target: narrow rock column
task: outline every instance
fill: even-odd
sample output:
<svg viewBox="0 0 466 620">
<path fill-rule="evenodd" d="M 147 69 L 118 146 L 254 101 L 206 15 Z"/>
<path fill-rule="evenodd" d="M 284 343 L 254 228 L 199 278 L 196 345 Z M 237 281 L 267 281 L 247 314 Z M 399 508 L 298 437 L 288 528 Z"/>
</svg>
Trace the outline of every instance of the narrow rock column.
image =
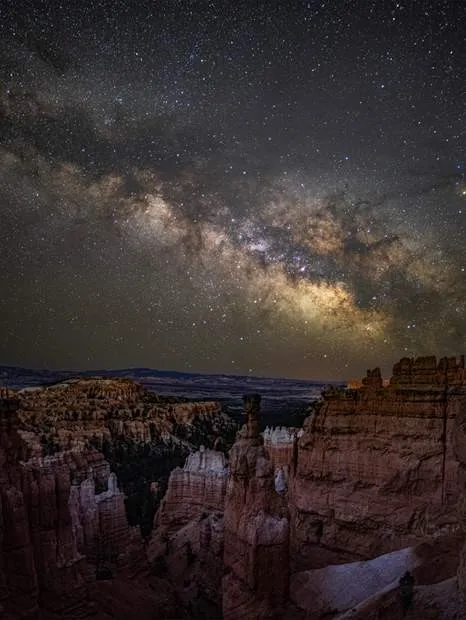
<svg viewBox="0 0 466 620">
<path fill-rule="evenodd" d="M 224 519 L 225 525 L 223 593 L 223 616 L 225 620 L 233 620 L 283 617 L 283 608 L 288 598 L 289 574 L 289 519 L 285 500 L 275 489 L 273 468 L 263 444 L 259 423 L 260 395 L 253 394 L 244 397 L 246 423 L 239 432 L 229 455 L 229 475 L 226 494 Z"/>
</svg>

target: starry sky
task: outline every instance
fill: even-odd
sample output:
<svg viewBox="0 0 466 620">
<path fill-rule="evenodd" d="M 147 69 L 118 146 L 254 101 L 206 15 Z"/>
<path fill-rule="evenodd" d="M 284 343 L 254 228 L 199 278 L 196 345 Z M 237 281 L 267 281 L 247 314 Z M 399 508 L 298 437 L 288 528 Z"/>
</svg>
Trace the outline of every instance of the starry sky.
<svg viewBox="0 0 466 620">
<path fill-rule="evenodd" d="M 465 352 L 466 247 L 465 114 L 466 4 L 457 0 L 219 1 L 2 0 L 0 14 L 0 363 L 36 367 L 81 369 L 144 366 L 191 371 L 334 379 L 356 376 L 378 364 L 388 373 L 392 363 L 404 355 L 451 354 Z"/>
</svg>

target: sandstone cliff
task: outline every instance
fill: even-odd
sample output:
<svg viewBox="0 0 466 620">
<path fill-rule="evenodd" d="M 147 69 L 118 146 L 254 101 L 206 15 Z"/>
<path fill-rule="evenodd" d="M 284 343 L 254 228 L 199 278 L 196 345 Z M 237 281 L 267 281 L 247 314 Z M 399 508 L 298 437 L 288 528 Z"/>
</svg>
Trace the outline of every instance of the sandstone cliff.
<svg viewBox="0 0 466 620">
<path fill-rule="evenodd" d="M 454 450 L 459 466 L 458 473 L 460 492 L 458 502 L 458 509 L 462 531 L 466 534 L 466 394 L 462 398 L 455 421 L 454 444 Z M 464 605 L 466 611 L 466 543 L 462 550 L 458 575 L 458 586 L 463 599 Z"/>
<path fill-rule="evenodd" d="M 448 388 L 450 379 L 455 387 L 450 389 L 457 402 L 457 406 L 453 429 L 453 441 L 454 453 L 458 461 L 458 515 L 462 530 L 456 537 L 437 537 L 419 546 L 416 561 L 422 557 L 422 565 L 417 564 L 413 571 L 414 583 L 408 598 L 398 579 L 378 592 L 368 592 L 351 606 L 350 610 L 338 616 L 338 620 L 398 620 L 402 617 L 406 620 L 461 620 L 466 617 L 466 581 L 465 577 L 466 555 L 466 476 L 466 395 L 464 389 L 464 357 L 458 363 L 453 359 L 443 360 L 436 369 L 442 372 L 435 372 L 435 357 L 408 362 L 404 360 L 395 367 L 398 377 L 413 376 L 413 369 L 422 373 L 418 379 L 422 384 L 429 371 L 429 381 L 442 382 Z M 308 591 L 294 592 L 295 597 L 303 601 L 312 593 Z M 351 592 L 351 587 L 347 583 L 341 591 Z M 326 592 L 331 591 L 328 580 L 325 585 Z M 299 590 L 300 581 L 298 576 L 296 584 Z M 301 584 L 305 587 L 306 581 L 301 578 Z M 353 571 L 348 571 L 348 576 L 353 577 Z M 398 383 L 392 379 L 392 385 Z"/>
<path fill-rule="evenodd" d="M 453 433 L 455 418 L 461 408 L 465 392 L 464 361 L 441 360 L 437 365 L 435 358 L 421 358 L 417 360 L 403 360 L 395 366 L 389 387 L 384 387 L 379 370 L 370 371 L 359 389 L 329 389 L 324 395 L 323 406 L 304 424 L 304 432 L 299 442 L 296 471 L 290 494 L 290 505 L 292 513 L 292 543 L 296 568 L 317 568 L 330 563 L 368 558 L 416 543 L 431 535 L 456 532 L 459 527 L 456 508 L 459 490 L 458 467 L 453 450 Z"/>
<path fill-rule="evenodd" d="M 296 610 L 291 609 L 287 600 L 289 552 L 288 546 L 289 526 L 285 500 L 286 482 L 293 468 L 297 438 L 301 429 L 267 428 L 261 438 L 257 418 L 258 401 L 246 399 L 248 422 L 239 434 L 229 454 L 229 471 L 223 453 L 203 449 L 188 456 L 184 467 L 172 471 L 165 496 L 156 515 L 148 553 L 156 575 L 167 575 L 191 617 L 228 618 L 241 618 L 278 617 L 285 612 L 290 619 Z M 229 529 L 225 533 L 225 522 Z"/>
<path fill-rule="evenodd" d="M 275 472 L 276 490 L 282 492 L 286 490 L 290 476 L 294 474 L 296 464 L 298 440 L 301 436 L 303 432 L 303 428 L 285 427 L 277 427 L 273 428 L 267 427 L 262 434 L 264 441 L 264 446 L 270 459 Z"/>
<path fill-rule="evenodd" d="M 466 549 L 461 549 L 466 531 L 466 383 L 463 359 L 405 358 L 395 365 L 391 380 L 385 383 L 378 368 L 368 372 L 358 388 L 325 391 L 321 405 L 301 429 L 266 429 L 261 437 L 258 417 L 259 397 L 245 397 L 246 421 L 230 452 L 228 466 L 223 453 L 211 449 L 219 435 L 233 430 L 215 403 L 179 404 L 155 397 L 131 382 L 89 380 L 68 382 L 47 389 L 3 394 L 0 418 L 0 601 L 5 619 L 24 618 L 92 617 L 149 620 L 156 609 L 160 617 L 258 618 L 349 618 L 394 620 L 401 617 L 399 579 L 406 569 L 414 573 L 416 606 L 406 612 L 406 619 L 430 618 L 461 619 L 466 605 Z M 154 518 L 154 528 L 146 549 L 152 568 L 144 562 L 142 537 L 130 524 L 143 522 L 142 498 L 155 509 L 166 488 L 158 464 L 172 469 L 165 495 Z M 125 495 L 140 509 L 138 514 L 125 511 Z"/>
<path fill-rule="evenodd" d="M 139 525 L 144 535 L 149 537 L 155 510 L 171 470 L 183 463 L 186 456 L 202 444 L 212 447 L 219 436 L 227 440 L 235 435 L 236 425 L 222 410 L 218 402 L 176 402 L 173 398 L 157 396 L 136 383 L 126 379 L 107 379 L 90 378 L 69 380 L 49 387 L 21 390 L 16 396 L 19 402 L 18 415 L 25 459 L 44 455 L 52 455 L 60 451 L 86 452 L 89 459 L 92 451 L 96 456 L 97 462 L 92 464 L 98 489 L 105 490 L 109 471 L 98 472 L 98 460 L 102 461 L 102 453 L 108 462 L 126 496 L 126 509 L 130 525 Z M 152 493 L 151 482 L 158 482 L 159 493 Z"/>
<path fill-rule="evenodd" d="M 288 600 L 289 534 L 288 512 L 283 496 L 275 491 L 273 466 L 264 447 L 264 441 L 259 431 L 258 413 L 260 396 L 252 395 L 245 398 L 246 423 L 238 434 L 236 441 L 229 454 L 229 475 L 225 500 L 224 525 L 225 536 L 224 543 L 223 615 L 226 620 L 246 618 L 284 618 L 284 609 Z"/>
<path fill-rule="evenodd" d="M 1 475 L 0 486 L 2 511 L 0 581 L 2 585 L 2 604 L 7 618 L 33 617 L 42 605 L 60 609 L 72 609 L 85 599 L 85 557 L 78 551 L 77 542 L 73 536 L 71 517 L 68 507 L 71 486 L 70 471 L 63 459 L 51 458 L 25 464 L 20 459 L 25 450 L 19 433 L 18 400 L 1 401 L 0 410 L 1 419 L 0 442 Z"/>
<path fill-rule="evenodd" d="M 223 554 L 223 519 L 224 501 L 228 471 L 223 453 L 201 447 L 199 451 L 188 456 L 184 468 L 176 468 L 170 475 L 166 494 L 155 517 L 153 531 L 148 550 L 148 557 L 153 567 L 155 575 L 168 576 L 190 617 L 208 618 L 221 618 L 221 585 Z"/>
</svg>

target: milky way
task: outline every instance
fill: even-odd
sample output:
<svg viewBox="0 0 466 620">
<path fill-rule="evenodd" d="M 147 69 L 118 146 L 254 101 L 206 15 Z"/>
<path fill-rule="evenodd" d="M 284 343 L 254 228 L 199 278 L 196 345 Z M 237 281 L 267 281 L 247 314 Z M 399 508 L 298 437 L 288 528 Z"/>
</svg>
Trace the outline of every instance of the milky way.
<svg viewBox="0 0 466 620">
<path fill-rule="evenodd" d="M 376 364 L 384 368 L 401 355 L 456 354 L 465 350 L 465 228 L 466 202 L 464 126 L 464 2 L 181 2 L 75 2 L 63 3 L 11 0 L 0 7 L 0 212 L 0 363 L 39 367 L 86 368 L 145 366 L 183 370 L 325 378 L 351 377 Z"/>
</svg>

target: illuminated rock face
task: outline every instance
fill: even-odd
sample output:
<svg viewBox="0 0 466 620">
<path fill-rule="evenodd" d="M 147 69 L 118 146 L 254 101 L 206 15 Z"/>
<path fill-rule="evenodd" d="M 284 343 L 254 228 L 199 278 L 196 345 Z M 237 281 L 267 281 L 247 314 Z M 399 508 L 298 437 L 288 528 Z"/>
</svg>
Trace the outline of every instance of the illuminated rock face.
<svg viewBox="0 0 466 620">
<path fill-rule="evenodd" d="M 176 530 L 185 525 L 190 521 L 205 512 L 223 512 L 227 477 L 227 471 L 224 453 L 201 448 L 201 450 L 188 456 L 184 468 L 176 468 L 171 472 L 166 493 L 155 518 L 154 528 L 158 529 L 162 528 L 168 532 Z"/>
<path fill-rule="evenodd" d="M 294 563 L 297 568 L 317 568 L 330 563 L 368 558 L 413 544 L 431 535 L 456 532 L 459 528 L 456 507 L 460 489 L 459 468 L 453 449 L 455 419 L 462 409 L 466 390 L 464 360 L 444 359 L 437 364 L 435 358 L 421 358 L 416 360 L 403 359 L 394 366 L 394 372 L 389 385 L 383 388 L 379 370 L 370 371 L 359 389 L 327 390 L 322 408 L 305 422 L 303 436 L 299 439 L 296 473 L 290 484 L 289 494 L 292 517 L 292 546 Z"/>
<path fill-rule="evenodd" d="M 277 478 L 287 486 L 290 475 L 293 475 L 296 462 L 298 440 L 301 436 L 303 432 L 302 428 L 281 427 L 271 428 L 267 427 L 262 434 L 264 441 L 264 445 L 272 463 Z"/>
<path fill-rule="evenodd" d="M 166 494 L 155 517 L 153 531 L 148 550 L 148 557 L 156 572 L 162 576 L 167 576 L 177 592 L 184 606 L 198 617 L 218 617 L 221 613 L 221 587 L 223 556 L 223 512 L 228 472 L 225 457 L 222 452 L 202 448 L 187 457 L 184 468 L 175 468 L 170 475 Z"/>
</svg>

